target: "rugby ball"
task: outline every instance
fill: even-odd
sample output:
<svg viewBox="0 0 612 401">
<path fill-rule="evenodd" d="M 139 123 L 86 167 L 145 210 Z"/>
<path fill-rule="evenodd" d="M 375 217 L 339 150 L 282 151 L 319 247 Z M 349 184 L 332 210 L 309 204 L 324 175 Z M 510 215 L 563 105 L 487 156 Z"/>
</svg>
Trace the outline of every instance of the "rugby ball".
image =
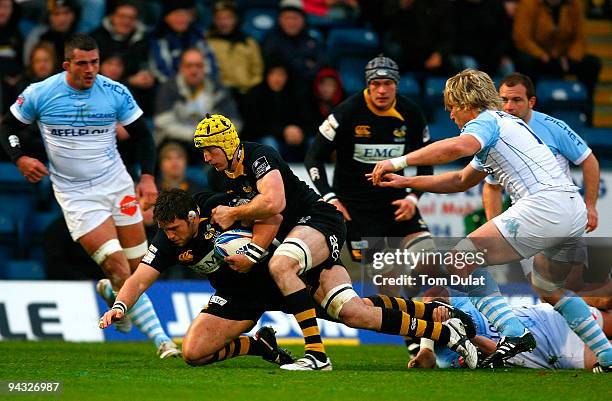
<svg viewBox="0 0 612 401">
<path fill-rule="evenodd" d="M 234 229 L 223 232 L 219 235 L 215 241 L 214 248 L 214 252 L 218 255 L 224 258 L 228 256 L 237 254 L 239 250 L 252 241 L 252 233 L 250 230 L 242 229 Z"/>
</svg>

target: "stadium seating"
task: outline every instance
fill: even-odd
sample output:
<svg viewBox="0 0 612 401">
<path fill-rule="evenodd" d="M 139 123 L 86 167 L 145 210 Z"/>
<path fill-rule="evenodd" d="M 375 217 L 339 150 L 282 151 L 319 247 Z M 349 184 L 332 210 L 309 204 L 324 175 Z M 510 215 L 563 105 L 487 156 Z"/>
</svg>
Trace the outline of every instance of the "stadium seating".
<svg viewBox="0 0 612 401">
<path fill-rule="evenodd" d="M 340 75 L 343 87 L 346 93 L 349 95 L 356 93 L 364 89 L 365 85 L 364 68 L 368 61 L 368 58 L 350 57 L 346 57 L 339 60 L 337 66 L 337 70 Z"/>
<path fill-rule="evenodd" d="M 36 260 L 10 260 L 8 261 L 0 261 L 0 279 L 21 280 L 45 280 L 45 271 L 42 263 Z"/>
<path fill-rule="evenodd" d="M 0 262 L 17 256 L 18 242 L 19 238 L 15 221 L 8 213 L 0 211 Z"/>
<path fill-rule="evenodd" d="M 328 57 L 334 65 L 338 66 L 338 61 L 347 57 L 352 57 L 370 59 L 374 57 L 380 50 L 379 36 L 374 31 L 362 28 L 334 28 L 329 31 L 327 42 Z"/>
<path fill-rule="evenodd" d="M 443 94 L 446 82 L 446 78 L 438 77 L 430 77 L 425 80 L 424 89 L 424 100 L 427 105 L 432 106 L 442 106 L 444 103 Z"/>
<path fill-rule="evenodd" d="M 194 181 L 202 187 L 207 187 L 208 185 L 207 176 L 206 172 L 203 167 L 188 166 L 185 173 L 186 177 L 190 180 Z"/>
<path fill-rule="evenodd" d="M 243 22 L 242 29 L 246 34 L 251 36 L 261 43 L 264 38 L 266 33 L 274 27 L 276 23 L 278 13 L 276 8 L 248 8 L 243 15 Z"/>
<path fill-rule="evenodd" d="M 401 95 L 411 98 L 416 101 L 421 95 L 421 89 L 419 84 L 412 74 L 403 74 L 400 78 L 400 80 L 397 88 L 397 92 Z"/>
</svg>

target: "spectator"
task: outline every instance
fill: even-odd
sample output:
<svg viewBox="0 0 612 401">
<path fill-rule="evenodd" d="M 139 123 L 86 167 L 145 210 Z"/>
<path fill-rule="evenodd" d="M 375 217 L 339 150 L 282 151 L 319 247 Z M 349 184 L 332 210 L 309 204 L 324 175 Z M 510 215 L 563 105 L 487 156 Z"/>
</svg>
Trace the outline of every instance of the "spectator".
<svg viewBox="0 0 612 401">
<path fill-rule="evenodd" d="M 33 48 L 26 71 L 17 84 L 16 89 L 15 97 L 26 89 L 26 87 L 33 83 L 42 81 L 45 79 L 58 72 L 58 67 L 56 63 L 57 58 L 55 52 L 54 46 L 48 42 L 40 42 Z M 37 125 L 34 124 L 27 127 L 21 134 L 22 147 L 30 154 L 34 157 L 44 162 L 48 161 L 41 134 Z"/>
<path fill-rule="evenodd" d="M 102 58 L 102 61 L 100 65 L 100 73 L 103 75 L 116 81 L 122 81 L 124 74 L 125 67 L 123 60 L 120 56 L 115 54 L 110 55 Z"/>
<path fill-rule="evenodd" d="M 359 15 L 359 5 L 357 0 L 303 0 L 303 5 L 305 13 L 309 16 L 309 20 L 317 26 L 325 26 L 336 25 L 344 23 L 350 23 L 355 20 L 356 20 Z"/>
<path fill-rule="evenodd" d="M 196 48 L 191 48 L 184 52 L 180 62 L 178 74 L 160 87 L 156 102 L 156 108 L 154 120 L 156 142 L 160 144 L 167 140 L 173 140 L 183 143 L 190 152 L 190 163 L 194 163 L 201 158 L 201 152 L 193 147 L 193 131 L 205 113 L 237 116 L 234 120 L 241 127 L 236 105 L 228 90 L 217 81 L 213 81 L 205 75 L 206 65 L 205 58 L 201 50 Z"/>
<path fill-rule="evenodd" d="M 287 61 L 290 75 L 295 79 L 297 95 L 301 97 L 309 96 L 311 86 L 314 78 L 324 61 L 324 51 L 322 46 L 308 31 L 306 23 L 306 17 L 301 0 L 281 0 L 279 7 L 278 26 L 267 34 L 262 45 L 262 50 L 266 64 L 274 58 L 281 58 Z"/>
<path fill-rule="evenodd" d="M 208 32 L 207 37 L 209 45 L 214 53 L 220 72 L 220 78 L 223 84 L 232 90 L 235 98 L 241 107 L 244 95 L 253 87 L 262 81 L 263 71 L 263 61 L 258 43 L 251 37 L 240 30 L 236 7 L 233 2 L 221 1 L 215 4 L 213 18 L 213 25 Z M 243 107 L 239 108 L 243 111 Z"/>
<path fill-rule="evenodd" d="M 249 140 L 253 139 L 277 149 L 286 162 L 302 162 L 304 158 L 306 149 L 306 140 L 305 135 L 301 127 L 302 123 L 301 115 L 304 109 L 300 99 L 292 89 L 289 72 L 285 64 L 279 60 L 273 60 L 267 66 L 264 81 L 250 92 L 246 101 L 245 128 L 243 139 Z"/>
<path fill-rule="evenodd" d="M 42 24 L 34 28 L 27 37 L 24 47 L 24 63 L 28 62 L 33 48 L 38 42 L 45 41 L 52 43 L 55 49 L 58 65 L 62 65 L 64 52 L 64 43 L 69 36 L 74 33 L 80 14 L 80 6 L 78 0 L 52 0 L 48 2 L 48 24 Z"/>
<path fill-rule="evenodd" d="M 458 70 L 470 68 L 482 70 L 493 76 L 499 75 L 506 76 L 514 71 L 514 65 L 512 59 L 511 23 L 502 2 L 498 0 L 454 0 L 452 8 L 452 13 L 455 25 L 454 40 L 454 62 Z"/>
<path fill-rule="evenodd" d="M 344 96 L 341 80 L 337 71 L 332 68 L 322 68 L 315 78 L 313 85 L 313 100 L 311 103 L 309 119 L 307 126 L 309 136 L 314 137 L 318 131 L 319 124 L 325 120 L 335 106 L 336 106 L 343 100 Z"/>
<path fill-rule="evenodd" d="M 138 18 L 138 10 L 135 4 L 130 0 L 119 0 L 109 16 L 102 19 L 102 26 L 92 33 L 92 37 L 99 43 L 101 58 L 112 54 L 120 57 L 124 66 L 124 72 L 119 80 L 127 84 L 139 105 L 143 108 L 144 113 L 148 116 L 152 115 L 153 106 L 155 79 L 149 68 L 149 44 L 146 27 Z"/>
<path fill-rule="evenodd" d="M 171 0 L 163 2 L 163 19 L 153 33 L 150 46 L 151 68 L 156 78 L 163 83 L 173 78 L 177 73 L 183 52 L 189 48 L 198 48 L 206 56 L 206 73 L 212 80 L 217 79 L 217 71 L 216 60 L 205 39 L 194 23 L 196 19 L 195 12 L 195 0 Z"/>
<path fill-rule="evenodd" d="M 412 71 L 423 77 L 430 74 L 448 76 L 452 71 L 450 60 L 450 54 L 452 50 L 452 39 L 454 35 L 454 25 L 451 20 L 451 12 L 450 3 L 446 0 L 392 0 L 385 3 L 384 14 L 388 22 L 388 38 L 385 42 L 386 51 L 392 58 L 397 59 L 401 72 Z"/>
<path fill-rule="evenodd" d="M 580 0 L 522 0 L 517 8 L 513 30 L 513 37 L 519 52 L 517 63 L 521 71 L 536 81 L 543 75 L 562 77 L 572 73 L 585 85 L 589 95 L 589 106 L 587 110 L 587 120 L 590 124 L 592 117 L 593 94 L 601 66 L 601 61 L 598 57 L 585 53 L 586 41 L 584 29 L 584 12 Z"/>
<path fill-rule="evenodd" d="M 6 112 L 13 101 L 17 92 L 15 89 L 22 67 L 22 52 L 23 40 L 18 30 L 19 10 L 14 0 L 0 0 L 0 104 L 0 108 L 3 115 Z"/>
</svg>

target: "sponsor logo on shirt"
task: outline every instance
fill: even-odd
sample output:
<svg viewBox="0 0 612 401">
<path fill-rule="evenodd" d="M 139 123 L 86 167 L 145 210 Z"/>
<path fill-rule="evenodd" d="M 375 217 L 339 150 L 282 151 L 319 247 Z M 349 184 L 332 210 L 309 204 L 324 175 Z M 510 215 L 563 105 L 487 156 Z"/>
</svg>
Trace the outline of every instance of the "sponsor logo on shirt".
<svg viewBox="0 0 612 401">
<path fill-rule="evenodd" d="M 135 197 L 131 195 L 127 195 L 121 200 L 120 205 L 120 209 L 121 213 L 130 216 L 134 216 L 138 209 L 138 202 L 137 202 Z"/>
<path fill-rule="evenodd" d="M 407 127 L 404 125 L 403 125 L 399 128 L 397 128 L 393 131 L 393 135 L 397 138 L 404 138 L 406 134 Z"/>
<path fill-rule="evenodd" d="M 271 170 L 271 167 L 267 160 L 265 156 L 261 156 L 253 162 L 252 167 L 252 169 L 257 179 L 261 178 L 264 174 Z"/>
<path fill-rule="evenodd" d="M 180 254 L 178 258 L 180 262 L 189 262 L 193 261 L 193 254 L 191 249 Z"/>
<path fill-rule="evenodd" d="M 355 144 L 353 159 L 359 162 L 373 164 L 379 161 L 401 156 L 404 154 L 404 144 Z"/>
<path fill-rule="evenodd" d="M 368 125 L 357 125 L 355 128 L 355 138 L 370 138 L 371 136 L 371 127 Z"/>
</svg>

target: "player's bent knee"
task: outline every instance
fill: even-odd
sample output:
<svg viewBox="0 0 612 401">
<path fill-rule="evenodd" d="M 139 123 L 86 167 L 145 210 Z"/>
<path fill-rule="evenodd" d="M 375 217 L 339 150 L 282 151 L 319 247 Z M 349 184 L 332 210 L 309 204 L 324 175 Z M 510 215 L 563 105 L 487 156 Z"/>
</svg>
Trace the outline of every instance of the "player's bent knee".
<svg viewBox="0 0 612 401">
<path fill-rule="evenodd" d="M 348 306 L 350 301 L 356 297 L 361 305 L 366 306 L 361 301 L 359 295 L 354 290 L 350 284 L 342 284 L 333 288 L 329 291 L 327 293 L 321 302 L 321 305 L 329 316 L 335 319 L 339 319 L 349 326 L 353 327 L 347 320 L 354 322 L 354 319 L 358 318 L 353 311 L 359 309 L 356 304 L 355 307 Z"/>
<path fill-rule="evenodd" d="M 300 267 L 298 262 L 294 259 L 286 257 L 276 255 L 271 258 L 268 265 L 270 273 L 273 278 L 276 279 L 285 275 L 290 274 L 294 275 L 299 273 Z"/>
<path fill-rule="evenodd" d="M 285 256 L 294 262 L 293 265 L 297 264 L 299 267 L 298 275 L 311 268 L 312 268 L 312 259 L 311 252 L 307 244 L 298 238 L 287 238 L 276 250 L 272 259 L 271 262 L 278 256 Z M 270 265 L 271 271 L 272 269 L 272 265 Z"/>
<path fill-rule="evenodd" d="M 191 366 L 198 366 L 202 365 L 207 364 L 209 360 L 213 357 L 214 353 L 208 353 L 201 350 L 197 350 L 196 348 L 185 343 L 182 349 L 182 356 L 185 363 Z"/>
<path fill-rule="evenodd" d="M 565 285 L 565 280 L 557 281 L 553 281 L 545 278 L 534 269 L 531 274 L 531 281 L 533 286 L 537 289 L 539 289 L 549 293 L 555 292 L 557 290 L 562 289 Z"/>
<path fill-rule="evenodd" d="M 124 248 L 123 250 L 128 260 L 141 259 L 146 253 L 148 249 L 148 242 L 145 240 L 144 242 L 140 244 L 133 247 Z"/>
<path fill-rule="evenodd" d="M 91 256 L 94 261 L 101 267 L 108 257 L 117 252 L 124 251 L 120 244 L 118 239 L 114 238 L 116 239 L 111 239 L 107 241 L 98 248 Z"/>
</svg>

